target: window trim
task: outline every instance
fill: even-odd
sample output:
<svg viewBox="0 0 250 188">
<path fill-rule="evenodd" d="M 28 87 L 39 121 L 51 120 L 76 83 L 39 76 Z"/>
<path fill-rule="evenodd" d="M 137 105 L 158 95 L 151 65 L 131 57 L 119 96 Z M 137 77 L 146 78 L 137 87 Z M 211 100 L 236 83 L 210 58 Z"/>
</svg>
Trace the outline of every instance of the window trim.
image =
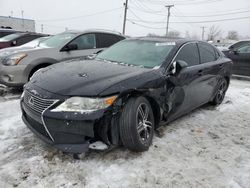
<svg viewBox="0 0 250 188">
<path fill-rule="evenodd" d="M 202 41 L 198 41 L 200 42 L 197 42 L 197 46 L 199 51 L 200 57 L 200 64 L 205 64 L 218 61 L 221 57 L 221 55 L 216 48 L 212 45 L 208 43 Z M 216 59 L 216 60 L 203 63 L 202 63 L 201 59 L 201 55 L 199 45 L 199 43 L 208 45 L 212 47 L 215 55 Z M 217 58 L 216 55 L 217 57 L 216 53 L 217 55 L 218 53 L 218 56 Z"/>
<path fill-rule="evenodd" d="M 189 44 L 196 44 L 199 55 L 200 53 L 199 54 L 199 49 L 197 44 L 199 43 L 196 41 L 189 41 L 191 42 L 187 42 L 182 45 L 177 51 L 173 58 L 172 59 L 170 63 L 166 68 L 164 72 L 167 73 L 168 73 L 171 66 L 175 61 L 174 61 L 177 56 L 184 46 L 188 45 Z M 199 64 L 195 65 L 189 66 L 186 68 L 190 68 L 201 64 L 200 57 L 200 55 L 199 56 Z"/>
<path fill-rule="evenodd" d="M 61 46 L 60 52 L 62 52 L 62 48 L 63 50 L 66 46 L 79 37 L 83 36 L 84 35 L 91 34 L 95 36 L 95 47 L 93 48 L 89 48 L 83 49 L 71 50 L 73 51 L 86 50 L 97 49 L 97 42 L 96 38 L 97 40 L 96 33 L 82 33 L 84 34 L 80 34 L 73 38 L 72 40 L 67 43 L 62 47 Z"/>
</svg>

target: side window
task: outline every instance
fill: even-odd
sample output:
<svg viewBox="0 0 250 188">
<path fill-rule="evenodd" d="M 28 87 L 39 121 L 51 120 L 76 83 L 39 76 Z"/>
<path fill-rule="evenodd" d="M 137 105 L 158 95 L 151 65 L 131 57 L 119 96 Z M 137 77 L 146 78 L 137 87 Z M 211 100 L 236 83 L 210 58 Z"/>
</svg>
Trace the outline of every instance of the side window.
<svg viewBox="0 0 250 188">
<path fill-rule="evenodd" d="M 69 43 L 77 44 L 78 48 L 78 50 L 91 49 L 97 48 L 96 47 L 96 39 L 95 34 L 86 34 L 82 35 L 78 37 Z"/>
<path fill-rule="evenodd" d="M 32 35 L 27 35 L 29 36 L 24 36 L 17 39 L 16 42 L 18 46 L 29 42 L 37 38 L 38 38 L 38 36 Z"/>
<path fill-rule="evenodd" d="M 99 43 L 98 48 L 105 48 L 110 46 L 116 43 L 121 40 L 122 40 L 122 38 L 115 35 L 102 33 L 98 33 L 97 35 L 98 37 L 98 41 Z"/>
<path fill-rule="evenodd" d="M 214 47 L 208 44 L 204 43 L 198 43 L 201 59 L 201 63 L 205 63 L 209 62 L 216 61 L 218 57 L 217 56 L 215 52 Z"/>
<path fill-rule="evenodd" d="M 181 60 L 185 61 L 188 65 L 188 66 L 192 66 L 200 64 L 199 63 L 199 55 L 198 48 L 196 44 L 197 43 L 189 43 L 191 44 L 187 44 L 182 47 L 174 61 Z"/>
<path fill-rule="evenodd" d="M 239 53 L 250 53 L 250 44 L 246 45 L 242 47 L 241 47 L 236 51 Z"/>
</svg>

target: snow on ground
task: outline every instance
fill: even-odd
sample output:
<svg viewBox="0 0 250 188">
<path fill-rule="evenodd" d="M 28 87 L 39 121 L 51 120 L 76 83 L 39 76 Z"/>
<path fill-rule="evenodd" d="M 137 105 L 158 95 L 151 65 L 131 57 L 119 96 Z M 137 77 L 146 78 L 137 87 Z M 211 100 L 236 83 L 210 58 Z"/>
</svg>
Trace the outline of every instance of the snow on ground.
<svg viewBox="0 0 250 188">
<path fill-rule="evenodd" d="M 148 152 L 140 153 L 133 153 L 123 148 L 119 148 L 106 153 L 101 153 L 93 152 L 89 154 L 82 160 L 74 160 L 71 156 L 63 154 L 55 149 L 49 147 L 33 135 L 25 126 L 21 119 L 21 114 L 18 100 L 2 98 L 0 105 L 0 187 L 75 187 L 86 187 L 90 188 L 99 187 L 171 187 L 207 187 L 216 188 L 220 187 L 245 188 L 250 187 L 250 82 L 233 80 L 222 106 L 214 107 L 207 105 L 181 118 L 165 127 L 160 130 L 160 136 L 154 138 L 153 144 Z"/>
</svg>

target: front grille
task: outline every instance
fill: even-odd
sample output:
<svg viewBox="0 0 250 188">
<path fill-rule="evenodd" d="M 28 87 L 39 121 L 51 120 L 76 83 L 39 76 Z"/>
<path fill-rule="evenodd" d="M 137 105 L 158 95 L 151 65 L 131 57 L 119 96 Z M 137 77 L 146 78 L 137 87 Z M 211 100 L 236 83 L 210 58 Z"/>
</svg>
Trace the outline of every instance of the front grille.
<svg viewBox="0 0 250 188">
<path fill-rule="evenodd" d="M 33 94 L 30 92 L 26 90 L 24 92 L 23 100 L 26 105 L 31 109 L 37 113 L 42 114 L 43 111 L 49 107 L 54 103 L 55 103 L 56 100 L 50 99 L 45 99 L 41 98 L 34 94 Z"/>
<path fill-rule="evenodd" d="M 51 139 L 48 133 L 42 124 L 39 123 L 31 118 L 27 115 L 25 115 L 26 119 L 32 128 L 36 130 L 37 132 L 45 137 L 50 140 L 51 140 Z"/>
</svg>

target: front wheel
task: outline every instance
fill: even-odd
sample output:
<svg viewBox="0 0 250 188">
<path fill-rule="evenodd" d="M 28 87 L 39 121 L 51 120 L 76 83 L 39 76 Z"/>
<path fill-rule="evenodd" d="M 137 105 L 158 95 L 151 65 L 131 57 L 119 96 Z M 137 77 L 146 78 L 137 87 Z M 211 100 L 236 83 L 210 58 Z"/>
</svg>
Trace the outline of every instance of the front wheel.
<svg viewBox="0 0 250 188">
<path fill-rule="evenodd" d="M 149 146 L 151 145 L 154 133 L 154 117 L 151 106 L 147 99 L 143 97 L 139 97 L 137 98 L 131 98 L 125 105 L 121 114 L 119 123 L 120 125 L 120 135 L 123 145 L 127 148 L 132 151 L 140 152 L 148 150 Z"/>
<path fill-rule="evenodd" d="M 218 88 L 216 92 L 216 94 L 213 100 L 212 99 L 212 103 L 213 105 L 217 105 L 221 104 L 224 99 L 225 95 L 226 92 L 228 87 L 228 83 L 225 78 L 223 78 L 219 81 L 218 86 Z"/>
</svg>

